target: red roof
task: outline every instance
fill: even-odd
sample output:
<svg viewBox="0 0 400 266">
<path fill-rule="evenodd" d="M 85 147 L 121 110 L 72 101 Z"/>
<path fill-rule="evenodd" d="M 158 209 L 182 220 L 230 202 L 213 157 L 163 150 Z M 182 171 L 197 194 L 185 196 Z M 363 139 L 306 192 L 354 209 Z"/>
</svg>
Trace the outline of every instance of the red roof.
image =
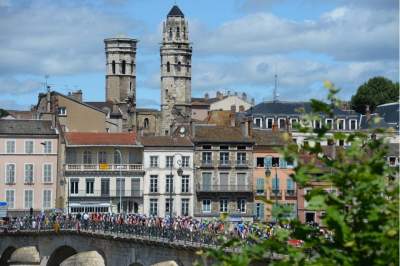
<svg viewBox="0 0 400 266">
<path fill-rule="evenodd" d="M 65 135 L 66 142 L 68 146 L 71 145 L 106 145 L 104 146 L 111 145 L 136 145 L 136 133 L 131 132 L 127 133 L 103 133 L 81 132 L 66 132 Z"/>
</svg>

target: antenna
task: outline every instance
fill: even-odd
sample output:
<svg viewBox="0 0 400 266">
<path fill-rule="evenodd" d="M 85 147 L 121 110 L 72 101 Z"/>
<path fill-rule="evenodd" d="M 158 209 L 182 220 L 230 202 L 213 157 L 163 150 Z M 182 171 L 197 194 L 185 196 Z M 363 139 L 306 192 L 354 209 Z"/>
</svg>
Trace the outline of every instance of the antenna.
<svg viewBox="0 0 400 266">
<path fill-rule="evenodd" d="M 275 81 L 274 79 L 275 85 L 274 83 L 273 98 L 273 102 L 277 102 L 278 100 L 277 85 L 278 76 L 276 73 L 274 76 Z"/>
<path fill-rule="evenodd" d="M 47 92 L 50 92 L 50 84 L 48 84 L 48 80 L 49 76 L 47 73 L 45 76 L 45 88 Z"/>
</svg>

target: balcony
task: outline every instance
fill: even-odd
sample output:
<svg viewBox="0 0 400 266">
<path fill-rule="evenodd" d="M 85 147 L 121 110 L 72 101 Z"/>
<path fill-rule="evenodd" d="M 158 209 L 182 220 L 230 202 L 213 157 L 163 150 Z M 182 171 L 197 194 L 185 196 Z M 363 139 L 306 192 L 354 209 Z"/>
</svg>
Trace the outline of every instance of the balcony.
<svg viewBox="0 0 400 266">
<path fill-rule="evenodd" d="M 285 194 L 285 198 L 296 198 L 297 196 L 296 190 L 292 189 L 294 190 L 286 190 Z"/>
<path fill-rule="evenodd" d="M 221 168 L 227 168 L 231 167 L 231 161 L 227 160 L 221 160 L 218 162 L 218 166 Z"/>
<path fill-rule="evenodd" d="M 143 171 L 143 164 L 66 164 L 65 167 L 65 171 L 83 172 L 86 171 Z"/>
<path fill-rule="evenodd" d="M 249 167 L 249 161 L 247 160 L 236 160 L 236 167 L 239 168 L 245 168 Z"/>
<path fill-rule="evenodd" d="M 270 194 L 270 198 L 273 199 L 277 198 L 280 199 L 282 198 L 282 192 L 281 190 L 277 190 L 273 189 L 274 190 L 271 190 Z"/>
<path fill-rule="evenodd" d="M 201 163 L 201 167 L 209 168 L 213 167 L 213 164 L 211 160 L 202 160 Z"/>
<path fill-rule="evenodd" d="M 197 184 L 196 190 L 198 194 L 203 192 L 207 193 L 214 192 L 216 193 L 221 192 L 248 192 L 252 193 L 253 190 L 252 185 L 207 185 Z"/>
<path fill-rule="evenodd" d="M 69 193 L 69 197 L 71 198 L 75 197 L 94 198 L 115 198 L 120 197 L 120 195 L 119 190 L 112 190 L 108 191 L 94 190 L 93 193 L 89 193 L 88 194 L 86 190 L 80 190 L 76 193 Z M 142 197 L 143 195 L 143 191 L 141 190 L 122 190 L 121 197 Z"/>
</svg>

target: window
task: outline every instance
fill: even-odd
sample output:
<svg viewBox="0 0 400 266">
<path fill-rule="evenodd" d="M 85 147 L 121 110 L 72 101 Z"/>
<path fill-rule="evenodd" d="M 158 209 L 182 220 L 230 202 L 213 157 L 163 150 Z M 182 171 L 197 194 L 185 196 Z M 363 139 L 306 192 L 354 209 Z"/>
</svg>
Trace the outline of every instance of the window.
<svg viewBox="0 0 400 266">
<path fill-rule="evenodd" d="M 211 145 L 203 145 L 202 149 L 203 148 L 205 150 L 211 150 Z"/>
<path fill-rule="evenodd" d="M 24 193 L 24 208 L 27 209 L 33 208 L 33 190 L 25 190 Z"/>
<path fill-rule="evenodd" d="M 345 143 L 344 140 L 340 139 L 342 140 L 339 140 L 339 146 L 344 146 Z"/>
<path fill-rule="evenodd" d="M 220 165 L 228 165 L 229 163 L 229 152 L 220 152 Z"/>
<path fill-rule="evenodd" d="M 289 196 L 293 196 L 295 193 L 294 181 L 293 180 L 291 177 L 287 177 L 286 182 L 286 194 Z"/>
<path fill-rule="evenodd" d="M 141 195 L 141 193 L 140 178 L 132 178 L 131 181 L 131 196 L 136 197 L 142 196 Z"/>
<path fill-rule="evenodd" d="M 189 199 L 182 199 L 181 202 L 181 215 L 184 216 L 188 216 L 189 214 Z"/>
<path fill-rule="evenodd" d="M 337 130 L 345 130 L 345 120 L 343 119 L 338 119 L 337 122 Z"/>
<path fill-rule="evenodd" d="M 246 185 L 247 183 L 246 181 L 247 177 L 246 173 L 237 173 L 237 184 L 239 189 L 241 190 L 246 189 Z"/>
<path fill-rule="evenodd" d="M 279 129 L 285 129 L 286 127 L 286 119 L 284 118 L 279 118 L 278 121 L 278 125 Z"/>
<path fill-rule="evenodd" d="M 221 187 L 219 187 L 221 191 L 229 191 L 229 173 L 222 173 L 222 171 L 219 175 L 220 179 L 219 182 L 219 186 Z"/>
<path fill-rule="evenodd" d="M 177 65 L 177 71 L 180 72 L 181 70 L 181 62 L 178 62 Z"/>
<path fill-rule="evenodd" d="M 246 200 L 242 198 L 239 198 L 237 201 L 237 208 L 238 212 L 245 213 L 246 211 Z"/>
<path fill-rule="evenodd" d="M 181 179 L 181 192 L 184 193 L 189 193 L 189 176 L 187 175 L 183 175 Z"/>
<path fill-rule="evenodd" d="M 224 198 L 223 198 L 221 199 L 220 200 L 220 212 L 224 213 L 228 212 L 228 200 Z"/>
<path fill-rule="evenodd" d="M 86 179 L 86 194 L 94 194 L 94 179 Z"/>
<path fill-rule="evenodd" d="M 205 213 L 210 213 L 211 211 L 211 200 L 209 199 L 203 199 L 202 204 L 202 212 Z"/>
<path fill-rule="evenodd" d="M 24 178 L 24 182 L 27 184 L 33 184 L 33 164 L 25 164 Z"/>
<path fill-rule="evenodd" d="M 272 161 L 272 156 L 266 156 L 264 159 L 264 164 L 265 168 L 271 168 L 273 164 Z"/>
<path fill-rule="evenodd" d="M 258 178 L 257 177 L 256 184 L 256 193 L 259 194 L 264 194 L 264 178 L 262 177 Z"/>
<path fill-rule="evenodd" d="M 72 179 L 70 182 L 70 194 L 78 194 L 79 192 L 79 180 L 77 179 Z"/>
<path fill-rule="evenodd" d="M 92 155 L 91 151 L 85 150 L 83 153 L 83 163 L 86 164 L 92 164 Z"/>
<path fill-rule="evenodd" d="M 135 152 L 133 151 L 129 151 L 128 156 L 128 160 L 129 164 L 133 164 L 141 162 L 140 161 L 139 162 Z"/>
<path fill-rule="evenodd" d="M 212 153 L 210 152 L 202 152 L 202 164 L 205 165 L 210 165 L 211 163 L 212 157 Z"/>
<path fill-rule="evenodd" d="M 165 202 L 165 212 L 166 216 L 168 213 L 168 216 L 170 212 L 173 213 L 173 199 L 166 199 Z"/>
<path fill-rule="evenodd" d="M 290 121 L 290 128 L 294 128 L 292 127 L 296 126 L 297 122 L 298 124 L 298 119 L 296 118 L 291 118 Z"/>
<path fill-rule="evenodd" d="M 51 183 L 52 181 L 52 164 L 44 164 L 43 167 L 43 182 L 46 183 Z"/>
<path fill-rule="evenodd" d="M 167 175 L 166 178 L 166 187 L 165 189 L 166 193 L 174 192 L 173 176 L 171 175 Z"/>
<path fill-rule="evenodd" d="M 274 119 L 272 118 L 267 118 L 266 121 L 266 128 L 271 129 L 272 129 L 274 121 Z"/>
<path fill-rule="evenodd" d="M 357 120 L 353 119 L 352 118 L 349 122 L 349 130 L 357 130 Z"/>
<path fill-rule="evenodd" d="M 122 162 L 121 158 L 122 154 L 121 155 L 120 151 L 116 151 L 118 150 L 114 151 L 113 158 L 114 156 L 114 164 L 120 165 Z"/>
<path fill-rule="evenodd" d="M 167 62 L 166 67 L 167 68 L 167 72 L 170 72 L 170 62 Z"/>
<path fill-rule="evenodd" d="M 11 209 L 15 208 L 15 191 L 13 190 L 6 190 L 5 195 L 6 193 L 6 201 L 8 205 L 8 208 Z"/>
<path fill-rule="evenodd" d="M 135 73 L 134 72 L 134 61 L 131 61 L 131 74 Z"/>
<path fill-rule="evenodd" d="M 14 164 L 7 164 L 6 167 L 6 184 L 15 184 L 15 171 L 16 165 Z"/>
<path fill-rule="evenodd" d="M 203 191 L 211 191 L 211 173 L 207 172 L 203 172 L 205 173 L 202 173 L 202 187 Z"/>
<path fill-rule="evenodd" d="M 31 140 L 27 140 L 29 141 L 25 141 L 25 153 L 28 154 L 32 154 L 33 152 L 34 146 L 34 142 Z"/>
<path fill-rule="evenodd" d="M 315 120 L 314 123 L 314 128 L 316 129 L 320 129 L 321 127 L 321 121 L 319 120 Z"/>
<path fill-rule="evenodd" d="M 259 167 L 264 167 L 264 157 L 257 157 L 256 160 L 256 166 Z"/>
<path fill-rule="evenodd" d="M 245 165 L 246 163 L 246 153 L 244 152 L 238 152 L 237 155 L 237 164 L 240 165 Z"/>
<path fill-rule="evenodd" d="M 153 216 L 157 216 L 158 214 L 158 200 L 156 199 L 150 199 L 150 204 L 149 208 L 150 212 L 149 214 Z"/>
<path fill-rule="evenodd" d="M 48 154 L 52 152 L 52 142 L 50 141 L 44 141 L 44 153 Z"/>
<path fill-rule="evenodd" d="M 329 129 L 333 129 L 332 125 L 333 127 L 333 119 L 326 119 L 325 122 L 326 127 Z"/>
<path fill-rule="evenodd" d="M 256 118 L 255 117 L 254 122 L 255 127 L 260 128 L 262 128 L 262 119 L 260 118 Z"/>
<path fill-rule="evenodd" d="M 272 185 L 272 192 L 275 196 L 275 194 L 279 195 L 280 192 L 279 188 L 280 188 L 279 180 L 280 182 L 279 177 L 277 178 L 278 177 L 274 177 L 271 179 Z"/>
<path fill-rule="evenodd" d="M 125 178 L 117 178 L 116 181 L 116 196 L 125 196 Z"/>
<path fill-rule="evenodd" d="M 275 167 L 279 167 L 280 165 L 280 158 L 278 157 L 272 157 L 272 166 Z"/>
<path fill-rule="evenodd" d="M 50 190 L 44 190 L 43 193 L 43 207 L 44 209 L 48 209 L 51 208 L 51 203 L 52 191 Z"/>
<path fill-rule="evenodd" d="M 145 128 L 149 128 L 149 119 L 147 118 L 145 118 L 143 122 L 143 127 Z"/>
<path fill-rule="evenodd" d="M 150 156 L 150 167 L 158 167 L 158 156 Z"/>
<path fill-rule="evenodd" d="M 166 156 L 166 167 L 169 168 L 173 167 L 173 165 L 174 157 L 172 156 Z"/>
<path fill-rule="evenodd" d="M 182 156 L 182 160 L 181 164 L 182 162 L 182 167 L 187 168 L 189 167 L 190 163 L 190 156 Z"/>
<path fill-rule="evenodd" d="M 257 219 L 259 220 L 264 218 L 264 204 L 262 203 L 256 203 L 255 214 Z"/>
<path fill-rule="evenodd" d="M 157 193 L 158 191 L 158 176 L 156 175 L 151 175 L 150 178 L 150 192 L 153 193 Z"/>
<path fill-rule="evenodd" d="M 102 178 L 101 181 L 101 196 L 109 196 L 110 194 L 110 180 L 107 178 Z"/>
<path fill-rule="evenodd" d="M 10 140 L 6 141 L 6 152 L 7 154 L 11 154 L 15 153 L 15 141 L 13 140 Z"/>
<path fill-rule="evenodd" d="M 124 74 L 125 74 L 126 70 L 126 62 L 124 59 L 122 62 L 121 69 L 121 73 Z"/>
<path fill-rule="evenodd" d="M 112 74 L 116 74 L 116 66 L 115 61 L 112 61 Z"/>
<path fill-rule="evenodd" d="M 392 156 L 390 156 L 389 159 L 389 165 L 392 166 L 396 166 L 396 157 Z"/>
<path fill-rule="evenodd" d="M 305 212 L 305 222 L 308 223 L 314 223 L 315 221 L 315 212 Z"/>
<path fill-rule="evenodd" d="M 57 110 L 58 115 L 61 116 L 65 116 L 67 115 L 67 111 L 66 107 L 58 107 Z"/>
<path fill-rule="evenodd" d="M 173 34 L 172 33 L 172 28 L 170 28 L 169 31 L 169 39 L 172 39 Z"/>
<path fill-rule="evenodd" d="M 66 163 L 71 164 L 76 164 L 77 162 L 77 155 L 75 150 L 68 149 L 66 152 Z"/>
<path fill-rule="evenodd" d="M 99 151 L 101 152 L 98 152 L 98 162 L 99 164 L 103 164 L 107 163 L 107 152 L 103 151 Z"/>
<path fill-rule="evenodd" d="M 177 27 L 176 32 L 176 37 L 179 38 L 180 38 L 180 29 L 181 28 Z"/>
</svg>

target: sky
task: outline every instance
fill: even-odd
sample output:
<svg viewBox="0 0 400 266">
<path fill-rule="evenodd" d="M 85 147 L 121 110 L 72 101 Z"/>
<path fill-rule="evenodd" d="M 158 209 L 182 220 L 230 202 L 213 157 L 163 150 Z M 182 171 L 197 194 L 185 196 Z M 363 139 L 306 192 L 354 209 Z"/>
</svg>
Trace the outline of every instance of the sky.
<svg viewBox="0 0 400 266">
<path fill-rule="evenodd" d="M 160 58 L 161 26 L 172 6 L 176 3 L 184 13 L 189 25 L 189 37 L 193 46 L 192 69 L 192 97 L 200 97 L 207 93 L 213 96 L 216 91 L 228 91 L 245 92 L 258 103 L 273 98 L 274 74 L 278 74 L 278 88 L 279 100 L 286 101 L 307 100 L 311 98 L 324 99 L 327 93 L 323 88 L 323 81 L 329 80 L 341 89 L 340 97 L 348 101 L 360 85 L 375 76 L 383 76 L 395 81 L 399 81 L 399 5 L 398 0 L 175 0 L 0 0 L 0 108 L 15 109 L 27 109 L 37 102 L 37 94 L 45 91 L 44 84 L 46 75 L 53 90 L 66 94 L 70 91 L 82 89 L 84 101 L 105 101 L 105 67 L 104 38 L 121 36 L 139 39 L 137 54 L 137 107 L 160 108 Z"/>
</svg>

